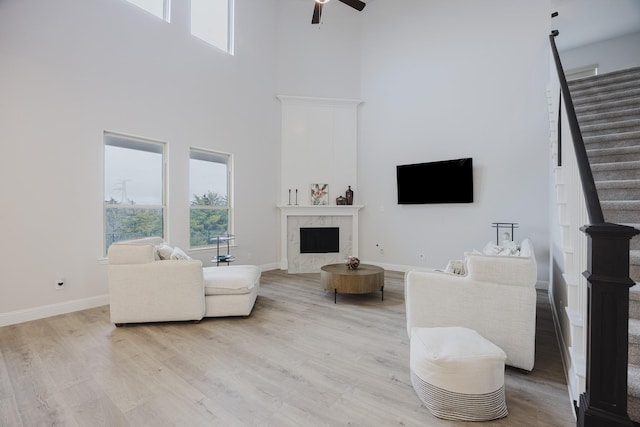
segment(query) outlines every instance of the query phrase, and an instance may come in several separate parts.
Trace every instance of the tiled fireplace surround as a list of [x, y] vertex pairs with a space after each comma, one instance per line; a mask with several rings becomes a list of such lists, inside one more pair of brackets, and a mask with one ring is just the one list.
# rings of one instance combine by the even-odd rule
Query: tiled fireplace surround
[[[290, 273], [312, 273], [319, 272], [322, 265], [343, 262], [347, 256], [358, 255], [358, 211], [363, 206], [279, 206], [281, 213], [281, 269], [286, 270]], [[304, 227], [339, 227], [339, 253], [318, 253], [304, 254], [300, 253], [300, 230]]]

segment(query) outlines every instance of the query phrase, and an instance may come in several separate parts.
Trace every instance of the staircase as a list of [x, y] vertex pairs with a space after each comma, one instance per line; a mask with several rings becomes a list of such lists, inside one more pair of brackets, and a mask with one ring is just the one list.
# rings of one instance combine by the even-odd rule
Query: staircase
[[[640, 229], [640, 67], [568, 82], [591, 166], [606, 222], [628, 225]], [[630, 291], [628, 394], [628, 414], [633, 421], [640, 422], [640, 283], [640, 236], [631, 240], [630, 263], [630, 277], [637, 283]]]

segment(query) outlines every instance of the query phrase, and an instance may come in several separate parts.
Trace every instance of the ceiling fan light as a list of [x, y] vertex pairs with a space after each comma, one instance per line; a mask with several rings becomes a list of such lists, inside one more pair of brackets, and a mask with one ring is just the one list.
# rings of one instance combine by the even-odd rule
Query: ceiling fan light
[[317, 4], [318, 3], [321, 4], [325, 4], [329, 2], [331, 0], [315, 0]]

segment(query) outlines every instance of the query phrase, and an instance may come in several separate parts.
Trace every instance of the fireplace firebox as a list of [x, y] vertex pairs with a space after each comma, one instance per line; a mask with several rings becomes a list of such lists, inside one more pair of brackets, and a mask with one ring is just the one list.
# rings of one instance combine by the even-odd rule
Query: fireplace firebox
[[339, 252], [339, 227], [300, 227], [300, 253], [335, 253]]

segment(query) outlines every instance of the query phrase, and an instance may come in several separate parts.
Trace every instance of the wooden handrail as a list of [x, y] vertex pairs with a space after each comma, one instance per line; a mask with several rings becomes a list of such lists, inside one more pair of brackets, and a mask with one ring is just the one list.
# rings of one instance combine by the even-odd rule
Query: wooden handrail
[[600, 224], [605, 222], [592, 171], [588, 159], [585, 146], [579, 126], [572, 99], [556, 45], [555, 38], [559, 33], [556, 29], [549, 36], [551, 46], [562, 94], [564, 99], [567, 116], [571, 133], [581, 182], [584, 194], [589, 220], [591, 224]]

